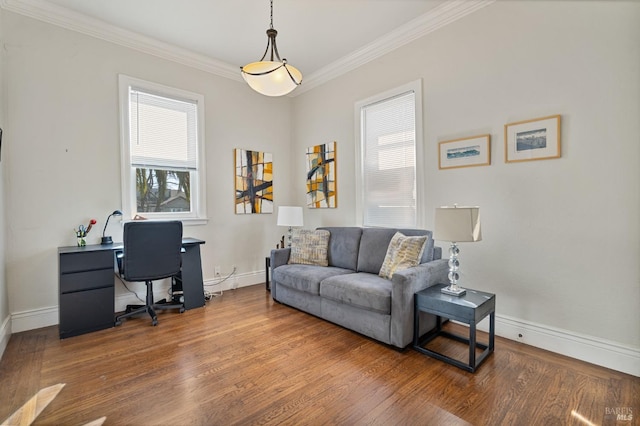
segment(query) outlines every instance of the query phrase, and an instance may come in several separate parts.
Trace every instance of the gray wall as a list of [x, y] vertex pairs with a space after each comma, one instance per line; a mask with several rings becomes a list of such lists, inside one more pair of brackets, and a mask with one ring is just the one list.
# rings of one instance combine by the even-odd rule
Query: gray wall
[[[5, 199], [5, 166], [6, 162], [4, 152], [6, 152], [7, 139], [7, 135], [3, 135], [3, 146], [0, 151], [0, 357], [2, 356], [10, 335], [10, 316], [7, 285], [5, 269], [5, 208], [6, 204]], [[4, 73], [4, 49], [1, 48], [4, 44], [4, 34], [2, 22], [2, 16], [4, 12], [0, 9], [0, 128], [6, 130], [5, 108], [6, 100], [5, 96]]]
[[[456, 203], [481, 206], [483, 242], [461, 245], [462, 285], [496, 293], [498, 314], [516, 339], [519, 324], [550, 333], [554, 331], [621, 344], [636, 351], [640, 348], [640, 241], [639, 237], [640, 197], [640, 2], [517, 2], [497, 2], [342, 77], [294, 98], [294, 153], [301, 157], [306, 147], [335, 140], [338, 144], [339, 209], [332, 210], [306, 210], [306, 226], [356, 224], [354, 170], [354, 102], [417, 79], [422, 79], [426, 196], [423, 205], [427, 227], [432, 229], [434, 207]], [[503, 124], [554, 114], [562, 114], [562, 155], [560, 159], [505, 164]], [[438, 171], [437, 146], [439, 141], [491, 133], [491, 166]], [[303, 180], [294, 181], [298, 203], [305, 203]], [[294, 176], [302, 176], [305, 164], [294, 161]]]
[[[76, 244], [72, 229], [94, 217], [98, 222], [97, 228], [88, 235], [88, 244], [99, 243], [101, 230], [108, 214], [121, 206], [118, 73], [205, 95], [205, 106], [208, 225], [185, 227], [184, 235], [207, 240], [202, 249], [204, 279], [214, 279], [214, 265], [220, 265], [222, 274], [228, 274], [235, 265], [239, 275], [249, 274], [262, 283], [265, 255], [280, 239], [275, 214], [253, 215], [236, 215], [234, 207], [233, 148], [241, 148], [272, 152], [276, 169], [276, 203], [287, 204], [289, 195], [286, 184], [289, 180], [290, 99], [273, 99], [257, 94], [240, 81], [234, 81], [4, 10], [2, 21], [5, 33], [6, 59], [5, 67], [6, 101], [9, 106], [7, 126], [12, 135], [10, 149], [3, 151], [2, 164], [8, 168], [8, 181], [5, 191], [7, 246], [12, 247], [6, 254], [9, 309], [20, 329], [43, 325], [40, 317], [30, 326], [28, 318], [47, 316], [49, 325], [57, 323], [57, 247]], [[110, 223], [115, 242], [121, 240], [123, 231]], [[144, 294], [144, 283], [132, 286]], [[117, 300], [125, 291], [117, 286]]]

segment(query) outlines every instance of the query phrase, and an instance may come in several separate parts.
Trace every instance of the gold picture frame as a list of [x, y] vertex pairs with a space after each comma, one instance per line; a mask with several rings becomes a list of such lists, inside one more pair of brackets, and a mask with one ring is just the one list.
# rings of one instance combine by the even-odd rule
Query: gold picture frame
[[306, 153], [307, 170], [306, 195], [308, 208], [337, 208], [337, 191], [338, 187], [337, 178], [337, 143], [334, 141], [330, 143], [308, 147]]
[[482, 166], [491, 165], [490, 134], [481, 135], [439, 142], [438, 147], [439, 158], [438, 165], [440, 170], [445, 169]]
[[273, 162], [271, 153], [241, 149], [235, 148], [234, 156], [235, 214], [269, 214], [273, 213]]
[[505, 163], [561, 158], [561, 115], [553, 115], [544, 117], [505, 124], [504, 129], [505, 153]]

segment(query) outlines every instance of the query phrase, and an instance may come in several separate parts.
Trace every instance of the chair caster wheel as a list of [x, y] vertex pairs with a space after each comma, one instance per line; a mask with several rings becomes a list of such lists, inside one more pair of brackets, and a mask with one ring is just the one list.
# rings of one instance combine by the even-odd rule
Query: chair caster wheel
[[185, 309], [184, 308], [180, 308], [179, 312], [182, 313], [186, 312], [185, 311]]
[[115, 321], [114, 325], [117, 326], [119, 326], [123, 323], [120, 321]]
[[153, 318], [152, 320], [152, 324], [153, 326], [157, 326], [158, 322], [156, 318]]

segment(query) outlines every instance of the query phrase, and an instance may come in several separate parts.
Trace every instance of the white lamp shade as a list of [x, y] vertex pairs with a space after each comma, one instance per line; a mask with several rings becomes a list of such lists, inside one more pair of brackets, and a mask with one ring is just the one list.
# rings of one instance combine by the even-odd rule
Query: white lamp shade
[[457, 242], [473, 242], [482, 240], [481, 233], [479, 207], [444, 207], [436, 208], [435, 215], [434, 239], [442, 241]]
[[290, 227], [297, 226], [303, 226], [303, 211], [302, 207], [290, 206], [278, 206], [278, 212], [277, 225]]
[[274, 97], [286, 95], [295, 89], [302, 82], [302, 75], [300, 71], [294, 67], [286, 63], [270, 61], [261, 61], [248, 64], [242, 68], [242, 76], [249, 86], [254, 90], [264, 95]]

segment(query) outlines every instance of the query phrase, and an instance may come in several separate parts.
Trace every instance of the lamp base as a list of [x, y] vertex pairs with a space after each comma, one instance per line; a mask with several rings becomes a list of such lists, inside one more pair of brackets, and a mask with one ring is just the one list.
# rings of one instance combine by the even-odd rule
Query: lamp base
[[454, 296], [461, 296], [465, 294], [466, 290], [460, 287], [456, 286], [455, 287], [450, 285], [441, 289], [442, 293]]
[[104, 236], [103, 238], [102, 236], [101, 243], [102, 245], [106, 245], [113, 244], [113, 241], [111, 236]]

